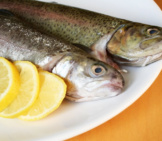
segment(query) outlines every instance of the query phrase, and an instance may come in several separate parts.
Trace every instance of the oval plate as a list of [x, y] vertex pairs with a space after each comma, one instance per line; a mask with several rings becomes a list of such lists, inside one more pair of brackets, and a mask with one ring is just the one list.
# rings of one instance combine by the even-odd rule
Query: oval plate
[[[16, 119], [8, 119], [0, 118], [0, 140], [3, 141], [49, 141], [64, 140], [72, 137], [87, 131], [107, 121], [115, 116], [121, 112], [129, 106], [135, 101], [146, 91], [156, 78], [160, 72], [162, 67], [162, 61], [160, 61], [143, 68], [124, 67], [130, 72], [124, 76], [126, 81], [126, 85], [125, 89], [121, 95], [108, 99], [90, 102], [80, 103], [75, 103], [65, 100], [59, 109], [49, 116], [39, 121], [31, 122], [27, 122]], [[161, 26], [162, 26], [162, 18], [162, 13], [160, 9], [153, 0], [142, 1], [140, 0], [133, 1], [127, 0], [120, 0], [120, 2], [116, 0], [97, 0], [93, 1], [82, 0], [78, 1], [74, 0], [66, 1], [68, 0], [57, 0], [56, 2], [67, 5], [69, 5], [86, 9], [113, 16], [126, 19], [133, 21]]]

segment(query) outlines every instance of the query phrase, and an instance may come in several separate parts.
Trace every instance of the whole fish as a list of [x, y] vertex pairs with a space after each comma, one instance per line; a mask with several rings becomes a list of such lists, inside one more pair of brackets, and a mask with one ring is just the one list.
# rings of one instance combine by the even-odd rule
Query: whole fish
[[162, 59], [162, 28], [160, 27], [147, 25], [128, 21], [89, 11], [67, 6], [51, 3], [46, 3], [30, 0], [0, 0], [0, 9], [7, 9], [13, 12], [14, 14], [27, 21], [44, 32], [55, 35], [76, 45], [76, 44], [80, 46], [80, 48], [87, 50], [86, 47], [91, 48], [91, 54], [100, 60], [110, 64], [115, 65], [109, 58], [109, 54], [113, 55], [113, 59], [118, 63], [126, 65], [135, 66], [144, 66], [151, 63]]
[[87, 53], [80, 49], [75, 47], [72, 45], [49, 35], [43, 34], [34, 29], [29, 27], [21, 21], [15, 17], [9, 14], [4, 11], [0, 11], [0, 56], [4, 57], [12, 61], [21, 60], [26, 60], [32, 62], [43, 69], [56, 74], [64, 78], [68, 86], [66, 98], [73, 101], [84, 101], [100, 99], [114, 96], [118, 95], [121, 91], [124, 85], [124, 81], [122, 75], [116, 70], [107, 64], [96, 59]]

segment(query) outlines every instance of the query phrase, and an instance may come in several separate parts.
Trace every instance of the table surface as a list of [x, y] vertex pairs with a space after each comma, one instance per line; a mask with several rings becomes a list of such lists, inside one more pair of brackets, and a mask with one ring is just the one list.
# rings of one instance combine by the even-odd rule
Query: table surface
[[[157, 141], [162, 141], [162, 72], [161, 72], [150, 88], [134, 103], [129, 107], [121, 113], [112, 119], [101, 125], [87, 132], [80, 135], [67, 140], [68, 141], [100, 141], [98, 140], [105, 141]], [[162, 8], [162, 0], [155, 0], [158, 5]]]

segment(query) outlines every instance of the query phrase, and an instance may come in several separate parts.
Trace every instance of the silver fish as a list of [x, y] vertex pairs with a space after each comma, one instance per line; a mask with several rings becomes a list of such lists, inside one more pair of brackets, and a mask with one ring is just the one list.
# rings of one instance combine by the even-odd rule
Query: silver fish
[[0, 0], [0, 9], [5, 9], [9, 10], [22, 19], [25, 20], [34, 26], [46, 33], [59, 36], [59, 37], [72, 43], [77, 44], [88, 47], [92, 50], [91, 54], [100, 60], [112, 65], [116, 68], [119, 67], [109, 58], [110, 54], [111, 54], [115, 62], [123, 65], [136, 66], [145, 66], [151, 63], [162, 59], [162, 28], [160, 27], [142, 24], [116, 18], [82, 9], [51, 3], [40, 2], [32, 0]]
[[0, 56], [4, 57], [12, 61], [21, 60], [25, 60], [30, 61], [37, 65], [43, 69], [56, 74], [63, 78], [67, 84], [68, 88], [66, 98], [70, 100], [79, 102], [82, 101], [86, 101], [106, 98], [107, 97], [111, 97], [120, 94], [122, 90], [124, 85], [124, 81], [122, 75], [116, 70], [110, 66], [105, 63], [98, 60], [89, 55], [89, 54], [74, 46], [55, 37], [50, 36], [39, 32], [34, 29], [29, 27], [24, 23], [15, 17], [8, 14], [3, 11], [0, 15]]

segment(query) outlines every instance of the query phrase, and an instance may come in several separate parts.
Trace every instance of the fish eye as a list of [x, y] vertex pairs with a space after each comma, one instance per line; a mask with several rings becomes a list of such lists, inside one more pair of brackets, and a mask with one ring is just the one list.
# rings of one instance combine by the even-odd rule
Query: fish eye
[[92, 73], [96, 76], [100, 76], [104, 74], [105, 74], [106, 70], [103, 66], [99, 65], [93, 65], [92, 68]]
[[147, 30], [147, 34], [153, 36], [151, 35], [155, 35], [159, 33], [159, 30], [155, 28], [150, 29], [152, 28], [148, 29]]

